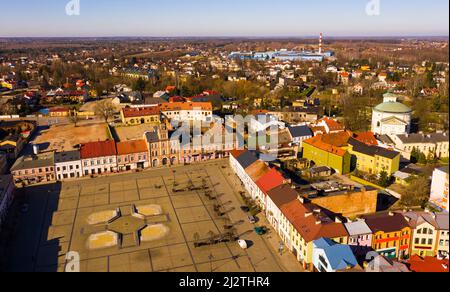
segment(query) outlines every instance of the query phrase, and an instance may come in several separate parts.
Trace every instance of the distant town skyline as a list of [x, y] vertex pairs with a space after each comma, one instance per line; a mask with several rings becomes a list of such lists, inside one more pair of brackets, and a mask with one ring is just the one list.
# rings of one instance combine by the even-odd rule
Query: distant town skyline
[[66, 14], [66, 5], [70, 0], [21, 0], [2, 3], [2, 16], [0, 20], [0, 37], [116, 37], [120, 36], [171, 37], [299, 37], [314, 36], [321, 32], [333, 37], [373, 36], [449, 36], [449, 2], [445, 0], [382, 0], [378, 16], [367, 15], [366, 7], [370, 0], [324, 1], [280, 0], [275, 2], [266, 0], [248, 0], [244, 1], [232, 0], [215, 1], [199, 0], [167, 0], [163, 1], [143, 0], [100, 0], [94, 1], [80, 0], [80, 15], [70, 16]]

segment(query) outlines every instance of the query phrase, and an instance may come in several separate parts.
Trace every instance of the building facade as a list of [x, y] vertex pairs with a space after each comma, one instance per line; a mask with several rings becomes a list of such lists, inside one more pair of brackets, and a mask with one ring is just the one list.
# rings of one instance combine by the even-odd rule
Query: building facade
[[350, 154], [356, 158], [356, 169], [361, 172], [371, 174], [378, 175], [385, 172], [390, 176], [399, 170], [400, 166], [400, 161], [401, 155], [399, 152], [393, 151], [383, 148], [376, 146], [367, 145], [352, 138], [350, 138], [349, 143], [349, 150]]
[[29, 156], [23, 156], [17, 159], [11, 169], [11, 173], [13, 176], [15, 184], [24, 184], [26, 185], [40, 183], [52, 182], [56, 180], [55, 172], [54, 153], [47, 153], [45, 154], [41, 154]]
[[83, 174], [84, 176], [95, 175], [99, 175], [116, 172], [117, 170], [117, 154], [116, 143], [110, 139], [106, 141], [86, 143], [81, 145], [80, 152], [82, 162]]
[[80, 153], [77, 149], [73, 151], [63, 152], [59, 152], [55, 153], [55, 167], [56, 179], [59, 181], [70, 179], [80, 178], [83, 176], [83, 172], [81, 158]]
[[160, 122], [160, 111], [158, 106], [152, 106], [150, 107], [141, 107], [125, 108], [121, 110], [121, 115], [122, 123], [126, 125], [132, 125], [149, 124], [158, 125]]
[[409, 257], [410, 244], [411, 234], [412, 234], [410, 226], [402, 214], [395, 213], [389, 212], [391, 213], [380, 213], [372, 215], [367, 215], [362, 217], [365, 221], [371, 230], [373, 235], [372, 242], [372, 248], [381, 255], [391, 259], [397, 259], [401, 260]]
[[337, 173], [342, 174], [348, 174], [351, 169], [351, 154], [347, 151], [340, 148], [326, 143], [321, 140], [321, 136], [320, 135], [304, 141], [303, 142], [303, 157], [313, 162], [317, 166], [327, 166], [333, 168]]
[[449, 166], [435, 169], [433, 173], [431, 192], [430, 203], [443, 210], [449, 212]]
[[12, 175], [0, 175], [0, 231], [1, 233], [1, 228], [3, 223], [7, 216], [10, 207], [12, 203], [14, 198], [15, 186]]
[[144, 169], [149, 167], [148, 150], [147, 144], [145, 140], [135, 140], [131, 141], [118, 142], [116, 145], [117, 149], [117, 163], [119, 171], [128, 171], [138, 169]]

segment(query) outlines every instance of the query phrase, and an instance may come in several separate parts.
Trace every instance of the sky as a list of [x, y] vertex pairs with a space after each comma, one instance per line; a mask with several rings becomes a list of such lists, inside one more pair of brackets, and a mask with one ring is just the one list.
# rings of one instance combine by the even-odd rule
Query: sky
[[[443, 0], [255, 0], [37, 0], [1, 1], [0, 37], [87, 37], [120, 36], [175, 37], [235, 36], [250, 37], [299, 37], [314, 36], [321, 32], [331, 36], [449, 36], [449, 0]], [[66, 15], [66, 4], [71, 1], [80, 1], [80, 14], [73, 16]], [[379, 1], [380, 5], [379, 15], [369, 16], [366, 12], [366, 7], [370, 1]]]

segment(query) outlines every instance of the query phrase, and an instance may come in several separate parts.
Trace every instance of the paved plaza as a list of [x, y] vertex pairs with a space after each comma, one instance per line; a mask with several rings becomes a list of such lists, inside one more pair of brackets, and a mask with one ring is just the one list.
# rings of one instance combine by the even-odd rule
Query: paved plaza
[[[49, 185], [30, 187], [24, 190], [30, 210], [21, 216], [10, 245], [7, 269], [11, 271], [65, 271], [66, 255], [70, 251], [80, 254], [81, 271], [96, 272], [162, 272], [166, 271], [187, 272], [265, 272], [300, 271], [300, 266], [290, 254], [279, 255], [277, 249], [277, 237], [274, 231], [263, 237], [256, 235], [244, 212], [240, 210], [239, 186], [226, 161], [222, 160], [203, 164], [162, 169]], [[234, 235], [251, 243], [249, 250], [242, 250], [236, 242], [228, 242], [205, 246], [195, 247], [196, 242], [205, 242], [212, 238], [225, 234], [231, 230]], [[117, 241], [112, 235], [117, 234]]]

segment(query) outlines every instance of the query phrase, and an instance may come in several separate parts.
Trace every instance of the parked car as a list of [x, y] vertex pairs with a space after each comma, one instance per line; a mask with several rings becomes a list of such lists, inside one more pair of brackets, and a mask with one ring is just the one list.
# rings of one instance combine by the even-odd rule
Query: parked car
[[257, 223], [257, 218], [254, 216], [249, 216], [248, 218], [250, 223], [253, 224]]

